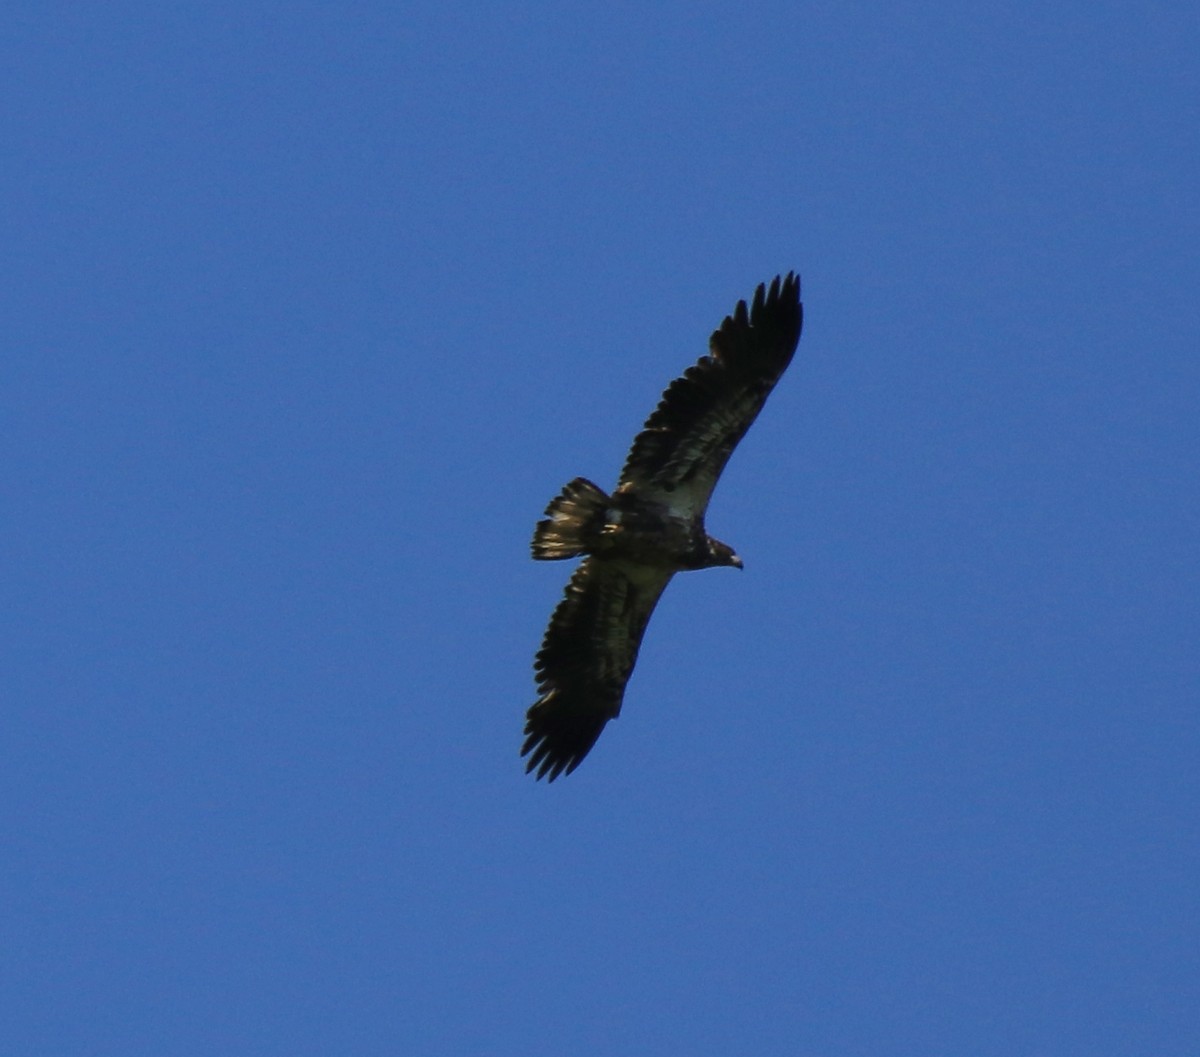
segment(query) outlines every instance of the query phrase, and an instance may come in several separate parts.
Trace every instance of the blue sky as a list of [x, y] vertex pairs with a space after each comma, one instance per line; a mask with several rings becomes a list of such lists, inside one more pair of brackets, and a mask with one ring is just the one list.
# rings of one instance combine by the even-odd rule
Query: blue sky
[[[11, 1054], [254, 1054], [899, 1055], [1191, 1057], [1200, 1049], [1200, 574], [1200, 309], [1200, 18], [1193, 4], [1040, 4], [21, 4], [9, 11], [0, 49], [3, 578], [8, 631], [0, 659], [0, 1049]], [[528, 560], [529, 533], [548, 499], [575, 474], [612, 485], [631, 439], [667, 382], [704, 351], [708, 333], [756, 284], [792, 267], [803, 273], [807, 326], [795, 361], [725, 473], [708, 520], [747, 565], [676, 578], [652, 622], [621, 715], [577, 772], [549, 787], [525, 777], [517, 756], [534, 652], [570, 568]]]

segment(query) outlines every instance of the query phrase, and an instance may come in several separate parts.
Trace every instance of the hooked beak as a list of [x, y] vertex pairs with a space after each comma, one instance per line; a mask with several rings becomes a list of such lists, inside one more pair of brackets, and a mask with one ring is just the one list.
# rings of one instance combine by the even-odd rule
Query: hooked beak
[[730, 564], [740, 570], [744, 570], [744, 565], [742, 559], [735, 554], [730, 557], [731, 559]]

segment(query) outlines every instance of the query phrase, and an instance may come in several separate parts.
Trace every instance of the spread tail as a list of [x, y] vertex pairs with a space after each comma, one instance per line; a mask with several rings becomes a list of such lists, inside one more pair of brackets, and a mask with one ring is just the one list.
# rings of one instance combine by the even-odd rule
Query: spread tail
[[566, 485], [560, 495], [554, 498], [545, 511], [547, 518], [537, 523], [532, 543], [533, 559], [548, 560], [569, 559], [588, 552], [590, 543], [604, 527], [610, 497], [593, 483], [583, 478], [576, 478]]

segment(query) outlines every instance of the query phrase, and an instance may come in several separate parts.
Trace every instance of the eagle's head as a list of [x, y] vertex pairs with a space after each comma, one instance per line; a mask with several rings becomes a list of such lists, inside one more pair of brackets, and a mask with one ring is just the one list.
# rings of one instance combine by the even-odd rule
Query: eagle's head
[[740, 569], [744, 568], [742, 561], [729, 545], [712, 537], [707, 537], [707, 556], [706, 565], [711, 567], [722, 566], [730, 566]]

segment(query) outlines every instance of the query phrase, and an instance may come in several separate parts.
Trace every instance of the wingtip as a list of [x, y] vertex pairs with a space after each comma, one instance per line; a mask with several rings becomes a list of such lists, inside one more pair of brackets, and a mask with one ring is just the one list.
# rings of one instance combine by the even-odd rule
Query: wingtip
[[535, 781], [545, 779], [550, 782], [563, 775], [569, 775], [577, 768], [595, 740], [580, 752], [578, 746], [562, 744], [562, 738], [555, 738], [549, 730], [539, 728], [530, 718], [525, 729], [526, 737], [519, 752], [521, 757], [529, 756], [525, 766], [525, 774], [534, 773]]
[[742, 325], [753, 322], [765, 310], [780, 304], [799, 304], [801, 281], [799, 273], [791, 269], [786, 275], [778, 274], [768, 283], [764, 282], [758, 285], [747, 309], [747, 301], [739, 301], [731, 318], [734, 323]]
[[[526, 763], [525, 774], [534, 774], [535, 781], [541, 781], [544, 777], [549, 784], [561, 775], [570, 774], [580, 763], [579, 758], [556, 756], [550, 752], [547, 744], [543, 740], [541, 745], [535, 750]], [[521, 755], [526, 755], [533, 746], [529, 743], [535, 739], [531, 737], [522, 748]]]

